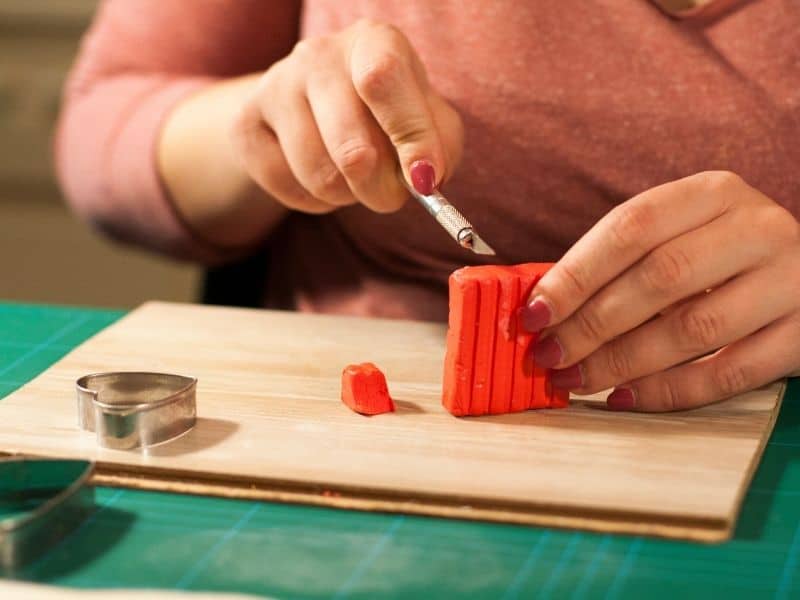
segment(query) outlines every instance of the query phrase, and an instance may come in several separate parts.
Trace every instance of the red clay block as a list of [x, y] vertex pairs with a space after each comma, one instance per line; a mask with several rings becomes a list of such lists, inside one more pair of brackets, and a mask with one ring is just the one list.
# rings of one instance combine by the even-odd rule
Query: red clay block
[[511, 408], [513, 391], [514, 363], [516, 347], [516, 331], [517, 325], [516, 310], [519, 300], [519, 276], [512, 268], [497, 268], [497, 271], [489, 271], [486, 275], [498, 277], [500, 286], [500, 295], [496, 325], [496, 335], [492, 390], [489, 409], [490, 414], [504, 414], [510, 412]]
[[348, 365], [342, 372], [342, 402], [354, 411], [366, 415], [373, 415], [395, 411], [394, 404], [389, 394], [384, 374], [372, 363]]
[[479, 289], [479, 306], [478, 329], [475, 352], [472, 395], [468, 414], [475, 415], [489, 414], [490, 401], [492, 390], [495, 348], [497, 315], [499, 296], [499, 281], [494, 278], [485, 278], [478, 281]]
[[547, 369], [539, 368], [534, 365], [533, 372], [533, 392], [530, 405], [530, 408], [547, 408], [551, 406], [550, 393], [549, 395], [547, 387], [545, 384], [548, 379], [547, 376]]
[[[547, 373], [545, 369], [537, 368], [533, 361], [532, 353], [530, 351], [538, 336], [532, 333], [526, 340], [527, 346], [527, 360], [522, 363], [530, 369], [531, 384], [531, 393], [528, 407], [533, 409], [550, 407], [550, 403], [545, 384]], [[525, 289], [521, 297], [520, 307], [526, 302], [533, 288], [542, 276], [550, 267], [551, 263], [530, 263], [515, 266], [521, 274]]]
[[[512, 412], [522, 411], [531, 408], [533, 404], [534, 386], [534, 374], [531, 347], [535, 336], [518, 326], [516, 332], [516, 343], [514, 364], [513, 387], [511, 407]], [[514, 315], [516, 319], [518, 309], [527, 301], [534, 286], [542, 274], [541, 265], [537, 264], [516, 265], [515, 270], [519, 275], [519, 296]]]
[[564, 408], [569, 406], [569, 391], [564, 389], [556, 388], [551, 387], [552, 393], [550, 403], [550, 407], [555, 408]]
[[453, 273], [449, 280], [449, 327], [447, 337], [447, 351], [445, 362], [443, 405], [453, 414], [459, 416], [469, 414], [472, 392], [474, 361], [474, 353], [478, 321], [478, 308], [479, 296], [477, 280], [471, 277], [468, 269], [462, 269]]
[[529, 350], [536, 337], [518, 328], [517, 311], [524, 303], [538, 280], [552, 265], [548, 263], [531, 263], [512, 267], [496, 266], [467, 267], [456, 271], [449, 277], [450, 309], [443, 391], [443, 405], [456, 416], [496, 414], [526, 410], [530, 408], [562, 407], [568, 404], [568, 394], [551, 388], [547, 369], [536, 369]]

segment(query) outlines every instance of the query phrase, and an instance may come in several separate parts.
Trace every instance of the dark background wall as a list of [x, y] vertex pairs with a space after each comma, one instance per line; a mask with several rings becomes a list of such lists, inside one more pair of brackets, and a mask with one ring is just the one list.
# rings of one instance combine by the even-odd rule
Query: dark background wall
[[63, 204], [53, 177], [50, 144], [62, 83], [76, 51], [81, 34], [90, 22], [97, 0], [1, 0], [0, 5], [0, 300], [116, 306], [132, 306], [151, 298], [186, 301], [194, 299], [198, 269], [119, 246], [101, 238], [73, 218]]

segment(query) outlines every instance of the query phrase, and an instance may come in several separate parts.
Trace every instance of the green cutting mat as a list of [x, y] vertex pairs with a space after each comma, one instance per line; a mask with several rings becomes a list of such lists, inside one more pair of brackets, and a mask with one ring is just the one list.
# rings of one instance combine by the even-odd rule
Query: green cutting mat
[[[458, 597], [481, 598], [636, 598], [651, 597], [800, 598], [800, 380], [791, 381], [778, 422], [746, 501], [734, 541], [718, 546], [407, 516], [364, 513], [259, 502], [237, 501], [106, 488], [98, 488], [98, 509], [59, 546], [45, 553], [23, 573], [26, 579], [77, 587], [148, 587], [237, 591], [291, 598]], [[120, 317], [120, 312], [0, 304], [0, 398], [29, 380], [83, 340]]]

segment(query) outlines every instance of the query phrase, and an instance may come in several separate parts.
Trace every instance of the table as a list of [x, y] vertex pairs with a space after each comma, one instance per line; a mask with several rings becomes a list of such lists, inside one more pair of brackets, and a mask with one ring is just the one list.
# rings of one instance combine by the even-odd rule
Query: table
[[[800, 380], [791, 380], [776, 427], [745, 502], [733, 541], [715, 546], [632, 537], [398, 515], [376, 514], [263, 502], [241, 501], [98, 487], [96, 510], [58, 546], [46, 551], [22, 573], [26, 580], [76, 587], [156, 587], [174, 589], [235, 591], [291, 598], [459, 597], [480, 598], [654, 598], [659, 597], [800, 598]], [[0, 398], [27, 382], [78, 344], [125, 313], [118, 311], [0, 303]]]

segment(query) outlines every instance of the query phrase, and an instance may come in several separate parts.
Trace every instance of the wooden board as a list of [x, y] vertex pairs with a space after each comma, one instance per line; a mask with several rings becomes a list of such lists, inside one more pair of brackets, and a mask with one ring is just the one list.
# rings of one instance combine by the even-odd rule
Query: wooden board
[[[742, 498], [773, 425], [784, 388], [782, 381], [723, 403], [688, 412], [663, 415], [611, 413], [596, 399], [575, 400], [569, 409], [532, 411], [510, 415], [457, 419], [440, 405], [444, 325], [157, 303], [147, 303], [83, 344], [34, 380], [0, 402], [0, 452], [90, 458], [98, 461], [97, 483], [379, 510], [560, 526], [716, 541], [729, 537]], [[77, 429], [74, 381], [82, 374], [112, 370], [153, 370], [198, 376], [198, 425], [186, 436], [145, 452], [98, 449], [92, 434]], [[347, 363], [373, 361], [385, 371], [398, 412], [366, 418], [350, 411], [339, 400], [341, 370]]]

